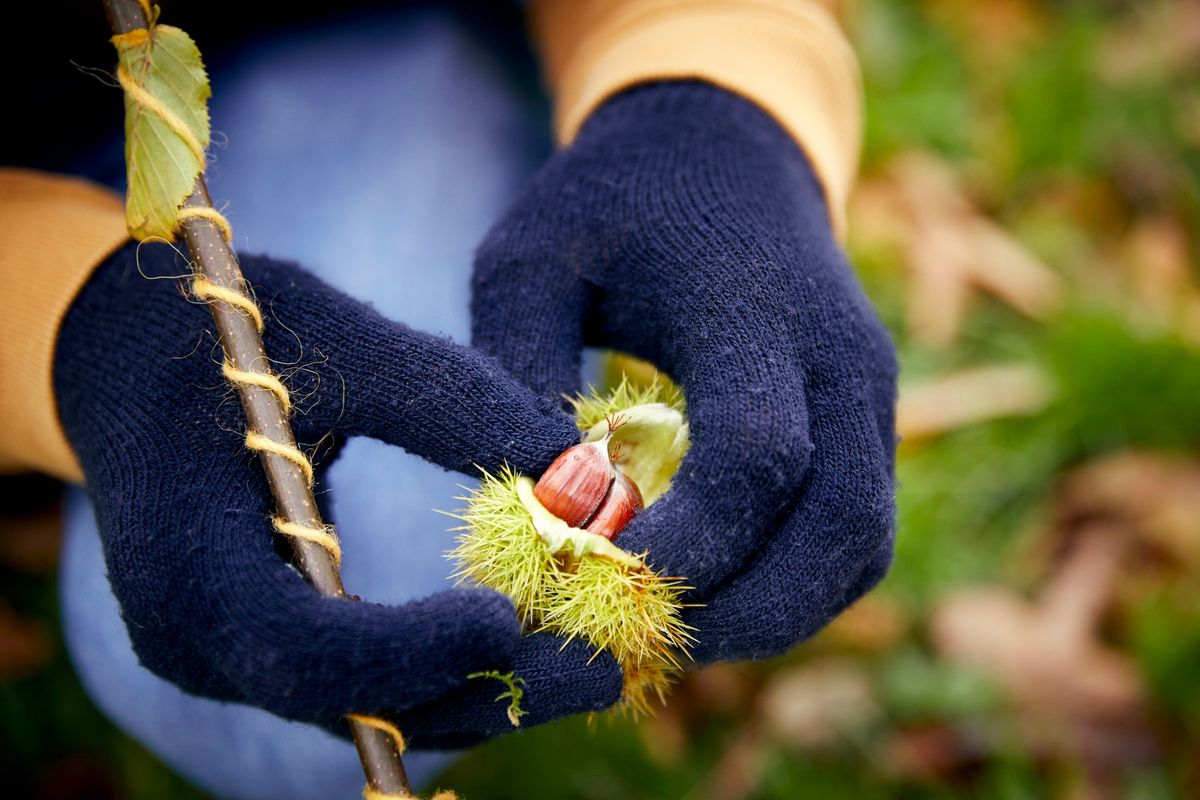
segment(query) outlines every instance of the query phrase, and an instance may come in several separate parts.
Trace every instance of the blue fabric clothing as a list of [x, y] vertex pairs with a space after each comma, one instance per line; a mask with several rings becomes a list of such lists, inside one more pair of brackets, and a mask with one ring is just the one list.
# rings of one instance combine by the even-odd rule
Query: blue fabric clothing
[[[329, 283], [372, 304], [384, 315], [424, 330], [466, 339], [471, 250], [550, 148], [545, 108], [529, 73], [515, 68], [448, 12], [426, 8], [355, 20], [339, 27], [297, 32], [248, 48], [237, 58], [214, 70], [213, 126], [229, 140], [209, 171], [210, 190], [234, 225], [237, 249], [295, 259]], [[285, 721], [259, 709], [189, 696], [138, 665], [108, 584], [93, 511], [83, 491], [74, 489], [67, 500], [67, 534], [60, 582], [65, 633], [72, 660], [96, 703], [128, 733], [198, 785], [220, 798], [355, 798], [363, 780], [352, 745], [318, 728]], [[391, 604], [422, 597], [447, 587], [448, 520], [433, 509], [451, 509], [465, 479], [372, 439], [351, 439], [322, 483], [331, 490], [344, 550], [343, 577], [349, 590], [369, 600]], [[427, 779], [445, 763], [446, 756], [413, 752], [406, 760], [416, 783]]]

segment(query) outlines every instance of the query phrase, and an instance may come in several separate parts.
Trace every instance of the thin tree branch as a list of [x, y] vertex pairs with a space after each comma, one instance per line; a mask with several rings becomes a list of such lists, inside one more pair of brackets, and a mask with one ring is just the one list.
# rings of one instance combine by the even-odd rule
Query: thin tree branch
[[[240, 291], [243, 281], [237, 257], [222, 230], [214, 221], [192, 216], [181, 223], [182, 232], [197, 273], [218, 286]], [[321, 530], [325, 526], [303, 470], [293, 462], [274, 453], [259, 451], [278, 513], [285, 521]], [[379, 793], [412, 794], [402, 760], [399, 743], [385, 732], [352, 720], [348, 722], [370, 787]], [[226, 357], [235, 368], [250, 372], [262, 372], [270, 368], [261, 337], [251, 318], [224, 302], [209, 302], [210, 307]], [[236, 384], [249, 428], [274, 441], [294, 446], [296, 442], [286, 413], [275, 393], [256, 385]], [[322, 596], [350, 600], [344, 592], [336, 563], [324, 546], [295, 537], [287, 537], [292, 547], [295, 565]], [[111, 26], [116, 35], [147, 27], [148, 21], [138, 0], [102, 0]], [[183, 206], [187, 208], [212, 207], [202, 174]]]

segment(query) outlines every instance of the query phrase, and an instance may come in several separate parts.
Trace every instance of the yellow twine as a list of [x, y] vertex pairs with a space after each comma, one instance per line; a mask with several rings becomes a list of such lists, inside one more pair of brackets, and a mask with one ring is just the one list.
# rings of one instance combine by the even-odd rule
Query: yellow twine
[[220, 227], [226, 240], [232, 242], [233, 236], [231, 224], [220, 212], [208, 206], [191, 206], [178, 209], [176, 215], [177, 225], [187, 218], [200, 218], [208, 220]]
[[398, 753], [402, 755], [406, 749], [406, 742], [402, 734], [396, 726], [386, 720], [372, 716], [354, 713], [349, 713], [345, 715], [347, 719], [388, 734], [394, 740]]
[[209, 301], [219, 300], [242, 311], [253, 320], [258, 331], [262, 333], [264, 329], [264, 320], [261, 312], [254, 301], [246, 295], [238, 290], [217, 285], [203, 275], [197, 275], [193, 277], [192, 292], [198, 299]]
[[185, 122], [180, 119], [156, 97], [133, 79], [123, 66], [118, 66], [117, 78], [124, 91], [136, 104], [158, 116], [184, 143], [193, 154], [202, 167], [205, 163], [205, 153], [204, 148]]
[[279, 378], [267, 372], [245, 371], [236, 367], [226, 359], [223, 365], [222, 370], [225, 377], [232, 382], [238, 384], [258, 386], [271, 392], [279, 399], [285, 414], [290, 414], [292, 407], [289, 392]]
[[313, 468], [310, 461], [298, 448], [272, 440], [253, 430], [248, 430], [246, 436], [245, 445], [248, 449], [275, 454], [288, 460], [297, 465], [303, 472], [309, 485], [313, 485], [314, 479]]
[[[382, 792], [369, 786], [364, 786], [362, 793], [364, 800], [420, 800], [414, 795], [403, 793], [402, 794]], [[458, 800], [458, 796], [453, 791], [445, 790], [439, 790], [434, 795], [432, 800]]]
[[320, 528], [287, 521], [280, 517], [276, 516], [271, 519], [276, 531], [283, 535], [312, 542], [320, 546], [329, 552], [336, 565], [340, 566], [341, 556], [341, 550], [340, 543], [331, 525]]
[[363, 800], [420, 800], [416, 796], [408, 793], [394, 793], [379, 791], [367, 785], [363, 787], [362, 794]]
[[[406, 749], [406, 742], [401, 732], [395, 725], [381, 718], [362, 714], [349, 713], [344, 716], [350, 720], [385, 733], [393, 739], [398, 754], [402, 755]], [[416, 796], [406, 793], [391, 793], [378, 790], [366, 784], [362, 791], [363, 800], [417, 800]]]

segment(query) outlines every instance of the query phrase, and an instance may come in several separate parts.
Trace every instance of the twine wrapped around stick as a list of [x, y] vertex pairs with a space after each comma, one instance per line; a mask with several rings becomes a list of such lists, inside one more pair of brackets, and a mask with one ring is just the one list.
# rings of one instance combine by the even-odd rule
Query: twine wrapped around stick
[[[248, 293], [232, 245], [232, 229], [227, 219], [212, 206], [203, 177], [204, 146], [185, 121], [146, 86], [146, 74], [134, 77], [122, 64], [116, 76], [134, 113], [155, 115], [182, 142], [199, 165], [191, 191], [179, 205], [168, 209], [156, 208], [170, 222], [171, 234], [182, 234], [195, 265], [191, 294], [209, 304], [224, 352], [223, 375], [237, 390], [248, 422], [245, 446], [259, 454], [278, 510], [271, 520], [274, 530], [291, 541], [297, 567], [323, 596], [347, 599], [338, 572], [342, 551], [333, 527], [323, 522], [312, 493], [314, 473], [310, 458], [297, 446], [288, 418], [293, 406], [286, 384], [270, 370], [261, 335], [265, 325], [261, 310]], [[399, 728], [384, 719], [362, 714], [346, 716], [368, 780], [362, 794], [366, 800], [414, 800], [401, 757], [406, 745]], [[145, 46], [153, 47], [158, 9], [147, 0], [103, 0], [115, 40], [138, 31], [145, 35]], [[453, 794], [439, 792], [434, 800], [450, 800]], [[205, 113], [204, 143], [208, 139]]]

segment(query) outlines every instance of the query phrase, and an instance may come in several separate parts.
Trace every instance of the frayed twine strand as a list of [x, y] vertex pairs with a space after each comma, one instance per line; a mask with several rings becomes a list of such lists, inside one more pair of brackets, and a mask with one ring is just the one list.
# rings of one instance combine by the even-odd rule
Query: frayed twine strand
[[260, 334], [264, 331], [264, 322], [261, 312], [252, 298], [236, 289], [217, 285], [201, 274], [193, 277], [192, 294], [198, 299], [211, 302], [215, 300], [223, 302], [240, 311], [251, 318]]
[[[405, 793], [392, 793], [379, 791], [369, 786], [364, 786], [362, 793], [363, 800], [420, 800], [417, 795]], [[458, 795], [452, 791], [446, 790], [439, 790], [434, 795], [432, 800], [459, 800]]]
[[289, 393], [280, 379], [272, 373], [240, 370], [229, 361], [225, 361], [222, 367], [222, 372], [227, 379], [235, 384], [254, 385], [272, 392], [276, 396], [283, 408], [285, 414], [290, 414], [292, 406]]
[[[201, 218], [209, 220], [221, 228], [226, 239], [232, 243], [233, 235], [231, 225], [227, 219], [219, 212], [211, 207], [204, 206], [183, 207], [177, 211], [176, 218], [181, 224], [184, 219], [195, 218]], [[262, 326], [260, 315], [257, 322], [261, 333]]]
[[387, 734], [393, 739], [399, 754], [403, 755], [407, 746], [405, 739], [397, 727], [391, 723], [378, 717], [354, 713], [345, 714], [346, 719], [353, 721]]
[[327, 525], [320, 528], [287, 521], [275, 515], [272, 519], [273, 528], [280, 534], [294, 538], [304, 539], [320, 546], [328, 552], [336, 565], [340, 567], [341, 557], [341, 548], [339, 540], [332, 525]]
[[245, 446], [251, 450], [270, 453], [286, 459], [300, 468], [310, 486], [314, 483], [314, 474], [312, 465], [307, 456], [295, 446], [275, 441], [253, 430], [248, 430], [245, 439]]

